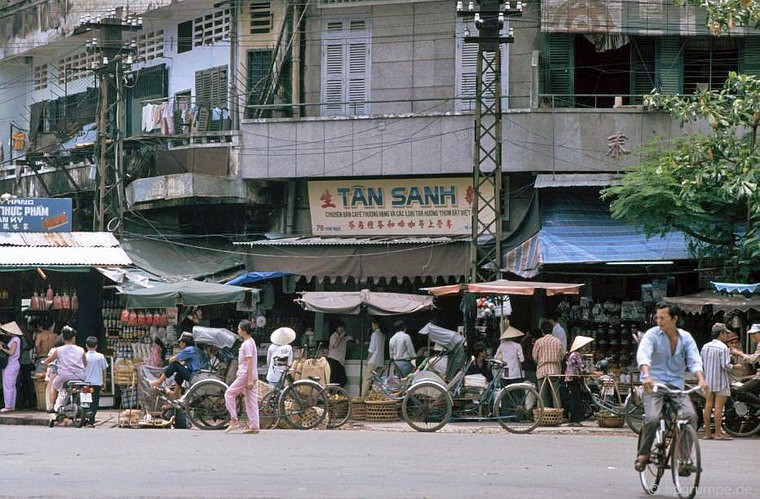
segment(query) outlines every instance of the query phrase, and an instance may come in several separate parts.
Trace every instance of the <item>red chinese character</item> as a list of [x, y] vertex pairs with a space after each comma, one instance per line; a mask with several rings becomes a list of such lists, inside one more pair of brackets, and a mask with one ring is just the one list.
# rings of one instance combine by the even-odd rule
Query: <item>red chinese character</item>
[[320, 201], [322, 201], [322, 203], [321, 207], [324, 208], [333, 208], [337, 206], [332, 202], [332, 195], [329, 190], [326, 189], [324, 193], [320, 196]]
[[394, 228], [396, 224], [392, 221], [388, 221], [387, 224], [388, 228], [392, 229]]
[[352, 220], [350, 221], [349, 221], [348, 225], [350, 229], [355, 229], [355, 224], [353, 220]]
[[472, 186], [468, 186], [466, 190], [465, 197], [466, 202], [471, 205], [474, 199], [475, 192], [473, 187]]
[[384, 228], [384, 224], [383, 221], [378, 221], [377, 223], [377, 227], [380, 229], [383, 229]]
[[373, 229], [374, 227], [374, 222], [372, 221], [368, 221], [366, 225], [368, 229]]
[[434, 228], [434, 223], [431, 219], [429, 222], [428, 228]]
[[365, 228], [365, 225], [363, 221], [359, 221], [358, 224], [358, 228], [362, 230]]
[[420, 229], [424, 229], [425, 228], [425, 224], [424, 220], [419, 220], [418, 222], [418, 226]]
[[402, 228], [405, 227], [405, 222], [402, 220], [400, 220], [397, 225]]
[[441, 219], [438, 219], [436, 223], [436, 224], [439, 229], [443, 227], [443, 223]]
[[410, 228], [414, 228], [416, 225], [414, 221], [412, 220], [410, 220], [407, 224], [408, 227]]
[[453, 225], [450, 219], [447, 219], [446, 222], [446, 227], [449, 229], [451, 229]]

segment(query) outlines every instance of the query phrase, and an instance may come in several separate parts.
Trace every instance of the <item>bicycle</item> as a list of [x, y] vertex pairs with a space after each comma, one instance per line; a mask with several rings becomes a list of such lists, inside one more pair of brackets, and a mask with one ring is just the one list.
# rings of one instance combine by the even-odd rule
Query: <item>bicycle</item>
[[[644, 416], [644, 410], [642, 398], [643, 388], [639, 385], [632, 385], [626, 398], [623, 405], [623, 412], [626, 423], [631, 430], [638, 435], [643, 424]], [[704, 425], [703, 416], [703, 412], [705, 399], [701, 392], [696, 391], [690, 393], [690, 398], [695, 408], [697, 415], [697, 424], [696, 429], [698, 430]], [[726, 427], [725, 421], [723, 426]], [[726, 406], [728, 409], [728, 402]], [[726, 431], [731, 432], [727, 429]]]
[[337, 384], [328, 384], [325, 389], [328, 399], [328, 418], [327, 427], [330, 429], [335, 429], [344, 425], [348, 420], [351, 414], [352, 403], [351, 398], [346, 390]]
[[281, 419], [291, 428], [304, 430], [316, 428], [328, 417], [329, 409], [329, 397], [325, 389], [319, 384], [317, 379], [304, 379], [294, 380], [291, 374], [292, 369], [288, 369], [280, 378], [272, 390], [263, 397], [259, 404], [260, 425], [261, 429], [270, 429], [276, 427]]
[[701, 457], [699, 443], [696, 431], [682, 416], [680, 405], [681, 398], [699, 390], [699, 387], [682, 390], [672, 389], [665, 385], [655, 384], [653, 389], [655, 393], [663, 391], [663, 406], [650, 457], [650, 461], [639, 474], [641, 483], [646, 493], [652, 495], [657, 492], [662, 477], [667, 469], [671, 469], [672, 479], [678, 496], [685, 499], [692, 499], [696, 494], [701, 475]]
[[539, 425], [543, 414], [543, 405], [536, 389], [531, 383], [515, 383], [502, 388], [502, 375], [506, 364], [495, 359], [489, 359], [489, 365], [495, 370], [493, 379], [475, 400], [464, 398], [466, 368], [460, 370], [447, 386], [436, 374], [428, 372], [419, 373], [405, 395], [402, 402], [402, 414], [406, 422], [414, 429], [421, 432], [434, 432], [444, 427], [452, 418], [456, 406], [457, 418], [468, 419], [462, 415], [475, 415], [481, 418], [495, 418], [505, 430], [519, 434], [529, 433]]

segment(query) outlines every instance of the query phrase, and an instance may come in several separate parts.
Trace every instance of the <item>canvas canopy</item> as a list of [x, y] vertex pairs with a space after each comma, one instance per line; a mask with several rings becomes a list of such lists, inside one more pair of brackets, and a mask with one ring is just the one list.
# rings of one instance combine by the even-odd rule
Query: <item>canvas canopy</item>
[[542, 289], [546, 291], [547, 296], [563, 294], [579, 294], [580, 289], [583, 284], [557, 283], [548, 282], [516, 281], [504, 280], [504, 279], [487, 282], [449, 285], [427, 288], [422, 289], [434, 296], [443, 296], [465, 292], [480, 294], [524, 295], [529, 296], [534, 294], [537, 289]]
[[760, 297], [756, 296], [749, 298], [739, 295], [729, 296], [717, 294], [712, 291], [703, 291], [695, 294], [673, 297], [665, 297], [666, 301], [679, 305], [685, 313], [692, 314], [699, 314], [705, 312], [708, 306], [712, 307], [712, 313], [723, 312], [738, 311], [745, 312], [751, 310], [760, 311]]
[[120, 293], [125, 299], [127, 308], [159, 308], [174, 307], [179, 305], [188, 306], [203, 306], [237, 302], [245, 299], [247, 293], [253, 293], [253, 301], [258, 301], [258, 290], [249, 288], [190, 280], [175, 283], [161, 284], [149, 288], [127, 291]]
[[357, 292], [304, 292], [297, 301], [308, 311], [338, 314], [359, 315], [363, 310], [372, 315], [384, 316], [400, 314], [406, 314], [433, 309], [433, 298], [429, 296], [398, 293], [375, 292], [365, 289]]

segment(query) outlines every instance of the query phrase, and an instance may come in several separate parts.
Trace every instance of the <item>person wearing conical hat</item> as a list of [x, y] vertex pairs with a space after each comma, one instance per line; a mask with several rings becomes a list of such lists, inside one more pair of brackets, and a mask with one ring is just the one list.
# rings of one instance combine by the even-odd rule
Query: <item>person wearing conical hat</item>
[[275, 386], [293, 363], [293, 350], [290, 344], [295, 340], [296, 334], [293, 329], [286, 327], [280, 327], [273, 332], [270, 336], [271, 345], [267, 348], [267, 361], [268, 365], [267, 380], [271, 385]]
[[581, 422], [583, 421], [582, 380], [582, 376], [587, 374], [583, 361], [582, 352], [593, 342], [593, 338], [579, 335], [574, 339], [567, 356], [567, 365], [565, 375], [565, 381], [569, 396], [569, 404], [568, 411], [569, 421], [568, 426], [582, 426]]
[[522, 337], [524, 333], [510, 325], [508, 321], [504, 320], [502, 324], [502, 333], [500, 337], [501, 343], [496, 352], [495, 359], [505, 363], [505, 369], [503, 377], [506, 379], [505, 385], [516, 383], [524, 380], [524, 374], [522, 368], [522, 364], [525, 360], [521, 344], [515, 340]]
[[1, 412], [15, 411], [17, 394], [16, 383], [20, 367], [21, 339], [23, 332], [15, 321], [0, 325], [0, 333], [2, 333], [2, 340], [0, 343], [0, 350], [8, 356], [7, 363], [2, 370], [2, 377], [4, 406], [0, 411]]

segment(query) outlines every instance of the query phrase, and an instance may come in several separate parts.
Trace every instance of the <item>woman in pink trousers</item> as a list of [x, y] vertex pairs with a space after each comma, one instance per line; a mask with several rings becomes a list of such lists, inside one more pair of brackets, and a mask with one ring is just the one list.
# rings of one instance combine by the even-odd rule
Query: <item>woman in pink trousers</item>
[[[237, 331], [244, 341], [239, 350], [236, 378], [226, 391], [225, 396], [226, 408], [230, 415], [230, 423], [225, 432], [229, 432], [236, 429], [242, 429], [243, 433], [254, 434], [258, 433], [260, 428], [259, 419], [258, 396], [257, 384], [258, 378], [257, 355], [257, 347], [251, 335], [252, 323], [248, 320], [241, 320]], [[238, 419], [236, 399], [240, 394], [244, 394], [245, 408], [248, 419], [248, 428], [242, 428]]]

